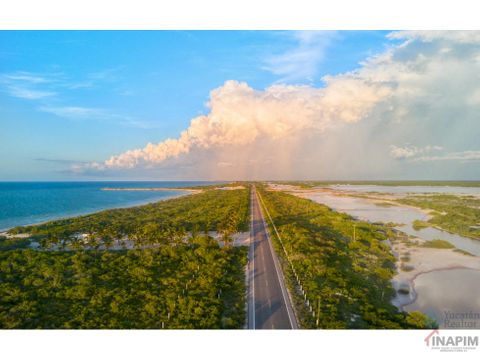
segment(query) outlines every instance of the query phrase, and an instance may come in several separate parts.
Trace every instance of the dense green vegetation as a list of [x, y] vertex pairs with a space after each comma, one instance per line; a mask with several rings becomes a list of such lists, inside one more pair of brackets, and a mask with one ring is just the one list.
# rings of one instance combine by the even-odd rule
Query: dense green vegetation
[[428, 220], [425, 224], [432, 226], [436, 226], [447, 231], [474, 238], [480, 239], [480, 199], [473, 196], [462, 196], [442, 194], [437, 194], [433, 195], [412, 195], [402, 199], [396, 200], [401, 203], [422, 208], [436, 210], [432, 214], [432, 218]]
[[88, 243], [92, 246], [104, 245], [109, 246], [113, 244], [113, 240], [127, 238], [137, 245], [145, 245], [169, 243], [173, 240], [177, 242], [182, 242], [188, 231], [195, 235], [202, 232], [215, 231], [222, 232], [227, 240], [230, 235], [238, 231], [248, 231], [249, 197], [247, 188], [240, 190], [209, 190], [196, 194], [131, 208], [107, 210], [89, 215], [53, 221], [38, 225], [19, 227], [12, 229], [9, 233], [29, 233], [45, 247], [56, 245], [62, 246], [68, 243], [75, 247], [82, 247], [87, 239], [79, 239], [78, 234], [88, 234]]
[[7, 238], [3, 236], [0, 236], [0, 251], [10, 250], [23, 248], [27, 248], [30, 244], [30, 240], [26, 239], [12, 238]]
[[191, 243], [173, 247], [169, 246], [156, 249], [117, 251], [51, 251], [17, 250], [0, 252], [0, 328], [162, 328], [162, 321], [165, 328], [242, 328], [244, 321], [244, 268], [246, 261], [246, 249], [230, 247], [220, 248], [216, 242], [206, 237], [193, 238]]
[[336, 184], [347, 185], [367, 185], [390, 186], [447, 186], [470, 187], [480, 187], [480, 181], [446, 181], [438, 180], [440, 181], [432, 180], [404, 180], [366, 181], [357, 180], [353, 181], [340, 180], [338, 181], [333, 180], [331, 181], [315, 181], [298, 181], [278, 182], [276, 183], [288, 184], [308, 188], [319, 186], [338, 185]]
[[448, 249], [452, 249], [456, 247], [449, 242], [445, 240], [438, 239], [434, 239], [434, 240], [424, 242], [421, 246], [424, 247], [429, 248]]
[[[306, 310], [303, 297], [299, 296], [296, 280], [276, 237], [275, 245], [282, 262], [287, 282], [295, 297], [296, 309], [303, 327], [313, 328], [422, 328], [434, 325], [423, 314], [416, 312], [408, 314], [397, 310], [390, 302], [395, 292], [390, 282], [395, 272], [395, 260], [388, 246], [384, 243], [390, 230], [385, 227], [355, 220], [346, 214], [334, 212], [327, 207], [317, 203], [281, 192], [271, 192], [258, 187], [265, 204], [273, 219], [291, 261], [316, 314], [316, 319]], [[355, 225], [355, 241], [352, 239]]]
[[428, 222], [420, 220], [417, 219], [412, 222], [412, 228], [417, 231], [431, 226]]
[[[242, 328], [245, 318], [245, 283], [244, 268], [246, 264], [247, 249], [229, 246], [233, 232], [248, 230], [249, 194], [247, 189], [239, 190], [206, 190], [201, 193], [132, 208], [109, 210], [85, 216], [49, 222], [45, 224], [15, 228], [10, 233], [28, 233], [44, 247], [40, 250], [22, 249], [29, 245], [29, 239], [0, 239], [0, 288], [0, 328]], [[213, 239], [207, 235], [207, 231], [220, 231], [226, 246], [222, 247]], [[112, 247], [118, 239], [127, 239], [134, 244], [134, 249]]]

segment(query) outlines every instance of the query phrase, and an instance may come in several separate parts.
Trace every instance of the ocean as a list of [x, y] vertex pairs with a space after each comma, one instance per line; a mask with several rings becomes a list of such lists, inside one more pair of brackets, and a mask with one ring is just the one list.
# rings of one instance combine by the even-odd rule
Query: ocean
[[104, 181], [100, 182], [0, 182], [0, 230], [4, 230], [12, 227], [37, 223], [62, 218], [86, 214], [112, 208], [136, 206], [186, 194], [184, 191], [102, 191], [101, 189], [106, 187], [113, 188], [144, 188], [163, 187], [174, 188], [215, 184], [211, 182], [183, 181]]

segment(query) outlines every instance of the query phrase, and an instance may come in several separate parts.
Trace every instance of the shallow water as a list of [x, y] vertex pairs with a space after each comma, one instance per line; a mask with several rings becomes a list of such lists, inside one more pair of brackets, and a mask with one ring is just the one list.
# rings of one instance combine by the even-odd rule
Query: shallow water
[[[473, 311], [480, 315], [480, 271], [464, 269], [455, 269], [451, 270], [441, 270], [419, 275], [415, 281], [416, 301], [404, 308], [409, 311], [418, 310], [427, 314], [438, 322], [440, 327], [451, 327], [459, 324], [453, 322], [445, 323], [445, 312], [456, 313]], [[405, 224], [395, 227], [399, 230], [411, 235], [427, 240], [440, 239], [447, 240], [458, 248], [469, 252], [480, 257], [480, 241], [432, 228], [413, 230], [412, 223], [415, 219], [426, 220], [429, 216], [418, 209], [399, 206], [386, 207], [377, 205], [368, 199], [340, 196], [322, 193], [316, 194], [304, 194], [305, 197], [317, 202], [322, 203], [337, 211], [346, 213], [360, 219], [372, 222], [392, 222]], [[480, 328], [480, 318], [474, 323], [474, 328]], [[460, 329], [469, 327], [464, 323], [459, 325]]]
[[419, 193], [448, 193], [455, 194], [476, 195], [480, 195], [480, 187], [466, 187], [444, 186], [393, 186], [371, 185], [340, 185], [335, 185], [329, 186], [329, 188], [347, 191], [370, 192], [395, 193], [396, 194]]
[[322, 193], [305, 194], [304, 197], [320, 203], [322, 203], [337, 211], [346, 213], [359, 219], [374, 222], [392, 222], [405, 225], [395, 227], [395, 228], [409, 235], [415, 236], [425, 240], [431, 240], [438, 239], [447, 240], [459, 249], [466, 251], [474, 255], [480, 256], [480, 240], [472, 239], [433, 228], [427, 228], [419, 230], [414, 230], [412, 224], [414, 220], [428, 220], [428, 215], [418, 209], [400, 206], [380, 206], [369, 200], [361, 198], [338, 196]]
[[[480, 317], [480, 271], [465, 269], [455, 269], [453, 270], [441, 270], [419, 275], [415, 281], [415, 289], [418, 296], [416, 301], [412, 304], [405, 306], [405, 310], [410, 311], [418, 310], [426, 314], [435, 319], [441, 328], [450, 328], [458, 324], [458, 319], [452, 320], [451, 314], [460, 314], [467, 313], [478, 314], [475, 316]], [[473, 326], [472, 327], [465, 323], [460, 326], [462, 328], [480, 328], [480, 318], [470, 320]], [[446, 316], [445, 312], [449, 312], [448, 321], [446, 323]]]

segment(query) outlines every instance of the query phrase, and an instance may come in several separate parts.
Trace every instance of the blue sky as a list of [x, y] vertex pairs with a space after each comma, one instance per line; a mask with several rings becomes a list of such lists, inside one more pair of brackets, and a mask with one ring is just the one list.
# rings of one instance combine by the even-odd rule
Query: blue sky
[[320, 55], [313, 60], [312, 68], [295, 76], [299, 68], [288, 69], [288, 58], [278, 63], [273, 62], [299, 47], [299, 39], [292, 32], [165, 31], [0, 31], [0, 133], [0, 179], [53, 179], [73, 176], [64, 171], [70, 161], [100, 161], [113, 154], [178, 135], [188, 124], [191, 118], [207, 111], [205, 105], [210, 91], [231, 79], [248, 82], [253, 88], [263, 89], [279, 81], [283, 83], [321, 85], [321, 77], [326, 74], [335, 74], [357, 68], [358, 62], [386, 47], [385, 32], [326, 32], [315, 35], [322, 40], [311, 48]]
[[385, 179], [479, 179], [480, 149], [478, 145], [480, 99], [480, 32], [429, 31], [147, 31], [0, 31], [0, 180], [167, 179], [248, 179], [252, 178]]

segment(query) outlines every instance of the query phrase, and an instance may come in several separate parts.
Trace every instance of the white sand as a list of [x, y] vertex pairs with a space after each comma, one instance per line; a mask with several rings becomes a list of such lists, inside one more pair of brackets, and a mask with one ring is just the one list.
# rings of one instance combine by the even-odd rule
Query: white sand
[[3, 236], [7, 238], [7, 239], [16, 238], [28, 238], [32, 235], [26, 233], [16, 234], [10, 234], [7, 232], [0, 232], [0, 236]]
[[[249, 246], [250, 242], [250, 232], [240, 232], [232, 235], [233, 241], [233, 246]], [[215, 231], [211, 231], [207, 234], [218, 242], [222, 246], [224, 245], [222, 239], [221, 241], [222, 235], [222, 234]]]

